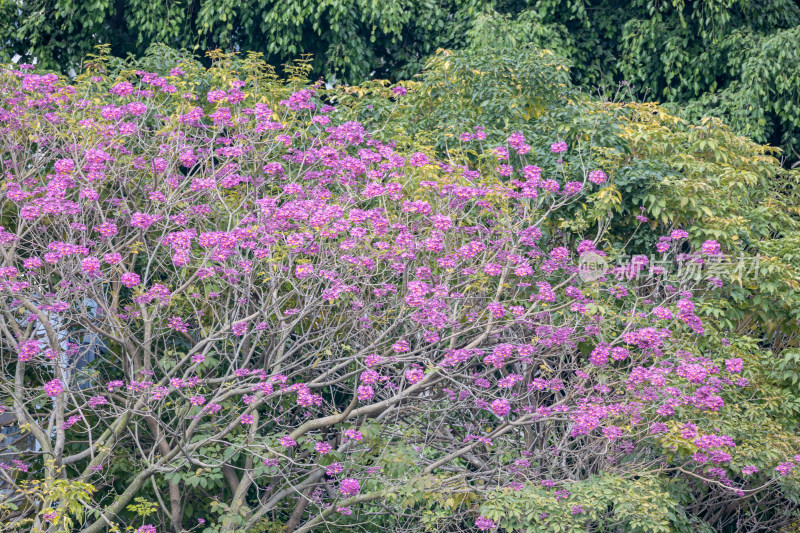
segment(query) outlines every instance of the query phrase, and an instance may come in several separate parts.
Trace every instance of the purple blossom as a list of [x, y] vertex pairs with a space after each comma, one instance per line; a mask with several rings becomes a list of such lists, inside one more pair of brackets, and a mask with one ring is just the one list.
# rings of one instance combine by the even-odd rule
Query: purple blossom
[[325, 442], [317, 442], [315, 445], [314, 450], [323, 455], [330, 453], [332, 451], [332, 447], [329, 443]]
[[346, 478], [341, 481], [340, 486], [340, 490], [341, 494], [347, 497], [354, 496], [360, 492], [360, 484], [358, 480], [351, 478]]
[[132, 273], [126, 273], [121, 276], [120, 280], [123, 285], [130, 288], [137, 287], [140, 283], [140, 278], [138, 274]]
[[499, 417], [504, 417], [508, 415], [510, 411], [510, 405], [507, 399], [503, 398], [494, 400], [491, 404], [491, 409], [494, 414]]
[[740, 373], [743, 369], [743, 360], [740, 358], [733, 358], [731, 359], [726, 359], [725, 364], [726, 370], [731, 373]]
[[297, 445], [296, 441], [289, 436], [287, 435], [288, 436], [284, 436], [279, 439], [279, 443], [284, 447], [292, 447]]
[[497, 524], [493, 521], [489, 519], [484, 516], [479, 516], [475, 522], [475, 526], [481, 531], [486, 531], [497, 528]]
[[601, 170], [594, 170], [589, 173], [588, 176], [589, 181], [593, 183], [598, 185], [602, 184], [606, 182], [607, 178], [606, 173]]
[[705, 255], [719, 255], [721, 252], [720, 245], [717, 241], [713, 240], [706, 240], [702, 245], [702, 253]]
[[59, 395], [63, 392], [64, 388], [62, 382], [58, 379], [53, 379], [44, 385], [44, 390], [47, 395], [51, 397], [55, 397]]

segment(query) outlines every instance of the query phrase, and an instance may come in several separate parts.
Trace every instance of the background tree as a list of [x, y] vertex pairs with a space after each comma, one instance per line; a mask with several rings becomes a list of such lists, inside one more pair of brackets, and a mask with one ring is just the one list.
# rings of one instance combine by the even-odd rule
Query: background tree
[[739, 133], [783, 148], [790, 163], [797, 161], [800, 138], [800, 85], [796, 73], [800, 67], [796, 44], [800, 35], [800, 5], [792, 0], [665, 1], [555, 0], [524, 1], [468, 0], [389, 1], [303, 0], [260, 1], [220, 0], [98, 0], [90, 2], [63, 0], [35, 0], [22, 2], [2, 2], [0, 24], [6, 60], [19, 53], [25, 62], [37, 57], [41, 66], [67, 72], [78, 67], [97, 43], [111, 43], [113, 54], [141, 56], [150, 45], [157, 42], [199, 53], [216, 48], [262, 52], [271, 64], [279, 65], [307, 53], [314, 54], [314, 76], [323, 76], [329, 81], [356, 83], [372, 78], [407, 79], [420, 72], [426, 58], [440, 48], [453, 49], [508, 41], [548, 48], [571, 63], [573, 80], [588, 92], [605, 85], [612, 94], [620, 82], [628, 83], [635, 99], [674, 103], [671, 112], [696, 121], [705, 116], [718, 116]]
[[205, 51], [218, 49], [262, 52], [271, 64], [279, 65], [305, 54], [313, 54], [315, 75], [324, 75], [330, 80], [355, 81], [377, 76], [398, 78], [409, 77], [420, 70], [422, 60], [442, 45], [463, 46], [474, 16], [486, 7], [486, 0], [435, 0], [423, 2], [399, 0], [389, 2], [336, 0], [221, 1], [181, 0], [174, 2], [127, 0], [101, 0], [86, 3], [55, 0], [37, 0], [4, 7], [11, 14], [15, 8], [19, 14], [5, 19], [4, 33], [9, 45], [5, 52], [7, 59], [17, 52], [27, 60], [36, 57], [42, 66], [67, 72], [71, 68], [77, 69], [86, 55], [99, 43], [110, 43], [112, 53], [120, 57], [130, 54], [140, 57], [152, 43], [162, 43], [177, 49], [185, 48], [202, 56]]

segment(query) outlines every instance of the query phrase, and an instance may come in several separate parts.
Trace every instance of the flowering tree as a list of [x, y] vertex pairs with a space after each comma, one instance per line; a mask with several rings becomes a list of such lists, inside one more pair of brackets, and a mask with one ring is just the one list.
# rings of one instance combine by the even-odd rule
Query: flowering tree
[[[792, 471], [791, 442], [767, 475], [760, 475], [733, 437], [714, 428], [729, 399], [748, 394], [740, 348], [707, 331], [695, 310], [718, 297], [720, 281], [677, 276], [666, 267], [678, 261], [700, 263], [722, 252], [714, 240], [691, 252], [682, 229], [664, 236], [656, 252], [666, 261], [655, 267], [642, 255], [625, 267], [590, 269], [613, 261], [602, 220], [582, 236], [562, 227], [587, 190], [603, 189], [611, 178], [557, 138], [549, 148], [547, 173], [526, 157], [531, 148], [520, 133], [485, 151], [480, 127], [461, 136], [475, 151], [440, 159], [374, 139], [360, 123], [338, 120], [336, 110], [318, 99], [319, 87], [278, 82], [254, 60], [230, 69], [230, 57], [207, 72], [179, 64], [164, 76], [142, 71], [89, 71], [72, 84], [21, 66], [3, 71], [0, 146], [3, 173], [0, 287], [0, 394], [10, 436], [2, 446], [3, 529], [11, 531], [316, 531], [324, 528], [417, 530], [435, 525], [455, 529], [613, 527], [659, 531], [692, 523], [679, 506], [659, 506], [664, 484], [680, 479], [707, 492], [716, 507], [747, 505], [768, 492], [772, 512], [754, 523], [784, 524], [790, 515], [774, 508]], [[518, 509], [525, 498], [542, 500], [536, 513]]]

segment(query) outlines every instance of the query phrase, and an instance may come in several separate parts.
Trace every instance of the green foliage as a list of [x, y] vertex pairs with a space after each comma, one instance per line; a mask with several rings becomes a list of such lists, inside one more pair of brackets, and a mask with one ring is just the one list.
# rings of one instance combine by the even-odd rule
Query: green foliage
[[[91, 484], [81, 481], [65, 479], [54, 479], [48, 476], [44, 479], [36, 479], [19, 482], [19, 487], [25, 496], [26, 504], [33, 502], [39, 502], [39, 518], [47, 514], [53, 517], [50, 523], [60, 531], [70, 531], [75, 527], [84, 522], [87, 508], [97, 489]], [[0, 503], [0, 508], [5, 511], [16, 511], [20, 507], [10, 502]], [[52, 468], [58, 473], [62, 470], [54, 466], [53, 460], [47, 460], [48, 468]], [[43, 531], [36, 526], [40, 523], [38, 519], [33, 521], [33, 531]], [[24, 527], [30, 525], [31, 520], [24, 520], [17, 525]]]
[[138, 497], [133, 500], [137, 503], [128, 505], [126, 509], [134, 513], [144, 521], [146, 521], [147, 517], [155, 512], [157, 507], [157, 504], [141, 497]]
[[[552, 489], [531, 484], [519, 491], [503, 490], [491, 494], [481, 508], [482, 514], [495, 521], [507, 531], [524, 531], [535, 533], [593, 530], [606, 531], [621, 528], [626, 531], [655, 533], [675, 531], [694, 531], [680, 527], [686, 520], [679, 505], [661, 485], [656, 478], [643, 476], [635, 479], [608, 474], [602, 474], [578, 482], [560, 486], [559, 490], [569, 491], [568, 498], [554, 498]], [[573, 514], [574, 506], [581, 506], [582, 512]]]
[[[723, 118], [736, 131], [763, 143], [768, 142], [783, 147], [792, 161], [797, 159], [800, 134], [797, 100], [800, 88], [796, 73], [800, 60], [797, 49], [800, 5], [793, 1], [735, 0], [698, 2], [639, 0], [632, 2], [550, 0], [536, 3], [539, 20], [545, 29], [530, 33], [534, 42], [541, 42], [541, 34], [547, 35], [550, 42], [559, 44], [558, 52], [575, 64], [574, 79], [588, 90], [599, 84], [614, 89], [622, 81], [636, 98], [674, 103], [670, 110], [693, 120], [711, 115]], [[521, 17], [510, 22], [511, 26], [530, 27], [529, 21]]]

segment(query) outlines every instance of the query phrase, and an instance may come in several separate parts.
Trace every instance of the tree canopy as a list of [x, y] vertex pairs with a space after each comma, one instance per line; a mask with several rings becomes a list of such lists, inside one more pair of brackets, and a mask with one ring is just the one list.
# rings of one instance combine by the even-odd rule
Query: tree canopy
[[0, 229], [0, 411], [7, 429], [2, 451], [0, 522], [7, 531], [251, 531], [568, 531], [776, 531], [795, 524], [800, 503], [800, 350], [798, 346], [798, 175], [780, 166], [773, 149], [738, 135], [717, 118], [693, 124], [657, 105], [593, 98], [572, 83], [566, 59], [538, 46], [501, 42], [433, 55], [416, 81], [326, 87], [310, 79], [310, 62], [292, 63], [280, 76], [256, 54], [209, 53], [209, 65], [159, 45], [140, 58], [119, 60], [102, 47], [74, 80], [14, 64], [2, 70]]

